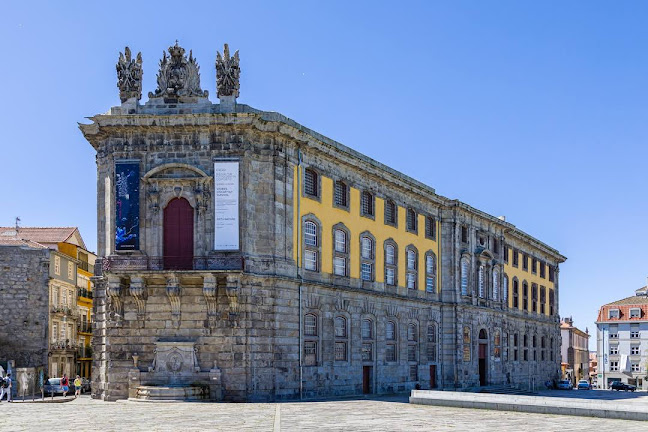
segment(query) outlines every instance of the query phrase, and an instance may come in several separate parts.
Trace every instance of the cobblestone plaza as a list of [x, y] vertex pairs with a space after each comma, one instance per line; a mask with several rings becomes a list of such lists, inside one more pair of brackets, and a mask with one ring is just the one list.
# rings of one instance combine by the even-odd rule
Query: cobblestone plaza
[[[297, 430], [356, 431], [426, 431], [467, 430], [490, 431], [535, 431], [646, 430], [642, 422], [556, 415], [548, 415], [414, 405], [408, 404], [405, 396], [366, 399], [311, 402], [269, 403], [194, 403], [182, 402], [160, 403], [128, 402], [106, 403], [85, 397], [66, 403], [0, 403], [0, 431], [26, 431], [39, 430], [64, 431], [73, 428], [77, 431], [93, 430], [110, 431], [206, 430], [215, 431], [233, 430], [242, 431], [293, 431]], [[628, 403], [645, 403], [645, 398], [634, 399]]]

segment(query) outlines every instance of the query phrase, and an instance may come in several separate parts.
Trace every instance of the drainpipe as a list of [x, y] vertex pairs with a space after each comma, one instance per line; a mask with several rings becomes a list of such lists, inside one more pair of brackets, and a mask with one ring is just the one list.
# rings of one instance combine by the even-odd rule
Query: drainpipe
[[297, 177], [295, 182], [296, 186], [297, 200], [297, 221], [294, 222], [297, 224], [297, 258], [296, 267], [297, 277], [299, 280], [298, 296], [299, 306], [299, 383], [299, 387], [300, 401], [303, 397], [303, 325], [302, 321], [303, 317], [302, 308], [302, 280], [300, 272], [301, 252], [301, 219], [300, 221], [301, 215], [300, 207], [301, 201], [301, 164], [301, 151], [298, 147], [298, 162]]

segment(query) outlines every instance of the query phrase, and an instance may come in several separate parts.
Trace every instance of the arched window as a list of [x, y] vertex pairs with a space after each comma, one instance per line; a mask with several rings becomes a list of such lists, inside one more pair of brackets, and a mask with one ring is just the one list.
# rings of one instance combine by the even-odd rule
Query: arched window
[[523, 283], [522, 287], [523, 293], [522, 292], [523, 298], [523, 310], [528, 311], [528, 303], [529, 293], [528, 284], [526, 280]]
[[396, 324], [392, 321], [387, 321], [385, 329], [385, 337], [387, 342], [386, 346], [385, 359], [388, 362], [397, 362], [397, 329]]
[[478, 268], [478, 293], [480, 298], [485, 298], [485, 269], [483, 264], [480, 264]]
[[347, 318], [338, 315], [335, 319], [335, 361], [348, 361], [348, 337]]
[[308, 220], [304, 222], [303, 232], [304, 240], [304, 269], [312, 271], [319, 271], [319, 225], [312, 221]]
[[373, 281], [374, 277], [374, 240], [366, 234], [361, 237], [361, 279], [364, 281]]
[[374, 216], [374, 198], [371, 193], [367, 191], [363, 191], [361, 195], [361, 215], [366, 216]]
[[435, 324], [429, 324], [427, 331], [427, 352], [428, 362], [437, 362], [437, 333]]
[[385, 224], [396, 226], [397, 224], [397, 207], [395, 203], [391, 200], [385, 200]]
[[406, 249], [407, 271], [406, 280], [408, 289], [416, 289], [417, 275], [417, 253], [415, 249], [411, 246]]
[[516, 277], [513, 280], [513, 307], [515, 308], [519, 308], [519, 282]]
[[436, 276], [437, 270], [436, 255], [432, 252], [428, 252], [426, 255], [426, 292], [436, 292]]
[[499, 299], [499, 273], [498, 269], [494, 269], [493, 272], [493, 283], [492, 288], [493, 286], [493, 291], [492, 296], [493, 300], [498, 301]]
[[468, 278], [469, 264], [468, 258], [465, 257], [461, 259], [461, 295], [466, 296], [468, 295]]
[[361, 323], [362, 352], [362, 361], [373, 361], [374, 343], [374, 337], [373, 320], [364, 318]]
[[390, 242], [391, 243], [385, 243], [385, 281], [387, 285], [393, 286], [397, 285], [397, 255], [396, 257], [397, 250], [396, 245]]
[[304, 364], [307, 366], [312, 366], [317, 365], [318, 359], [318, 343], [319, 345], [318, 318], [316, 314], [309, 313], [304, 316], [304, 340], [303, 344], [304, 354]]
[[348, 236], [346, 231], [340, 228], [334, 229], [334, 249], [333, 260], [334, 274], [338, 276], [348, 276], [347, 267], [348, 269]]

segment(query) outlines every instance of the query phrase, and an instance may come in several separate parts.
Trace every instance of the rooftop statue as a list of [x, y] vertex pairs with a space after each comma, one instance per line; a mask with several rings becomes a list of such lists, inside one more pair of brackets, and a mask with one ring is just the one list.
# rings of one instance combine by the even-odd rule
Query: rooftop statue
[[175, 45], [168, 48], [169, 56], [163, 51], [163, 57], [160, 61], [160, 67], [157, 77], [157, 82], [158, 88], [154, 92], [149, 92], [149, 97], [207, 97], [209, 92], [201, 90], [200, 85], [199, 67], [192, 55], [192, 51], [190, 51], [189, 58], [186, 57], [184, 48], [180, 47], [176, 41]]
[[142, 66], [142, 59], [141, 52], [137, 54], [137, 58], [134, 60], [131, 56], [130, 48], [127, 46], [124, 54], [120, 53], [118, 62], [116, 68], [118, 80], [117, 85], [120, 91], [120, 98], [122, 103], [131, 98], [141, 99], [142, 89], [142, 77], [143, 73]]
[[239, 80], [240, 76], [239, 55], [238, 50], [235, 52], [233, 57], [230, 57], [228, 44], [224, 44], [223, 56], [221, 56], [220, 52], [217, 52], [216, 66], [217, 76], [217, 94], [219, 98], [222, 96], [234, 96], [235, 98], [239, 96], [240, 83]]

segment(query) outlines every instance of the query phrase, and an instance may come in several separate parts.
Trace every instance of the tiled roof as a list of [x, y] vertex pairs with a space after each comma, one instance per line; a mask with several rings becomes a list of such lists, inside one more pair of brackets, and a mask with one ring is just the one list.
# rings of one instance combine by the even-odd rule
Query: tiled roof
[[9, 237], [4, 237], [0, 236], [0, 246], [25, 246], [33, 248], [42, 249], [47, 249], [47, 247], [39, 243], [28, 240], [21, 239]]
[[[597, 319], [598, 322], [616, 322], [639, 321], [644, 321], [648, 319], [648, 296], [644, 295], [635, 295], [606, 304], [600, 308]], [[630, 318], [630, 309], [634, 309], [638, 307], [641, 311], [639, 317]], [[609, 312], [611, 310], [619, 310], [619, 318], [609, 318]]]
[[40, 243], [55, 243], [67, 241], [74, 233], [78, 229], [75, 227], [20, 227], [17, 231], [15, 227], [0, 227], [0, 237], [8, 237], [12, 236], [17, 238], [29, 240]]

